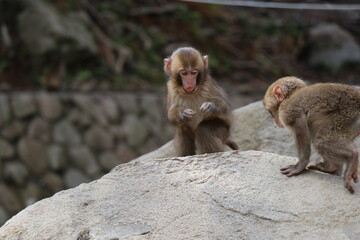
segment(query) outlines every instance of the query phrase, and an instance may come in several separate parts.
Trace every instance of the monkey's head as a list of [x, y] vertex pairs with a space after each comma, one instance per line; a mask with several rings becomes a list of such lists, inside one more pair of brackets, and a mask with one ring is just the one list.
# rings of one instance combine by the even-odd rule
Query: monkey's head
[[180, 48], [173, 52], [170, 58], [164, 58], [164, 70], [172, 79], [176, 81], [181, 88], [184, 93], [195, 93], [197, 90], [199, 84], [201, 83], [205, 76], [208, 68], [208, 56], [202, 56], [199, 51], [193, 48], [189, 47]]
[[301, 88], [306, 86], [306, 83], [302, 80], [298, 78], [290, 76], [291, 77], [284, 77], [277, 80], [269, 86], [265, 94], [263, 101], [264, 106], [269, 112], [273, 118], [274, 123], [280, 127], [284, 127], [283, 126], [279, 119], [279, 108], [282, 102], [287, 99], [297, 90]]

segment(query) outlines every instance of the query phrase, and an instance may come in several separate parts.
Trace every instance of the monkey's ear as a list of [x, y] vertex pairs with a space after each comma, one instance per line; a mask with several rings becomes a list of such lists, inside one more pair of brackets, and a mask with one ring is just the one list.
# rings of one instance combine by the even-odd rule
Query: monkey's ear
[[208, 57], [206, 54], [204, 57], [203, 55], [203, 60], [205, 69], [208, 69]]
[[171, 59], [168, 58], [164, 58], [164, 70], [166, 73], [170, 73], [171, 69]]
[[273, 89], [273, 94], [278, 102], [279, 102], [283, 101], [285, 97], [283, 92], [279, 86], [275, 86]]

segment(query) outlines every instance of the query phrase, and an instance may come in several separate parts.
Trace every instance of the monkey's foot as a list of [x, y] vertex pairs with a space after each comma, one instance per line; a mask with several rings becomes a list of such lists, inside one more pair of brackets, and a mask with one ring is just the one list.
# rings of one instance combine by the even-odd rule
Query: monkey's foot
[[305, 168], [306, 167], [300, 166], [297, 164], [295, 165], [289, 165], [280, 169], [282, 174], [283, 174], [289, 177], [300, 174]]
[[358, 182], [358, 178], [357, 171], [356, 171], [352, 174], [352, 178], [356, 184]]
[[354, 193], [354, 190], [351, 184], [351, 178], [350, 180], [346, 179], [344, 181], [344, 187], [348, 189], [350, 192], [350, 193]]
[[335, 164], [329, 163], [321, 162], [316, 164], [308, 166], [308, 169], [321, 171], [322, 172], [333, 174], [337, 172], [339, 170], [339, 166]]
[[354, 193], [354, 190], [351, 184], [351, 180], [353, 180], [356, 184], [358, 181], [357, 169], [358, 167], [358, 152], [354, 150], [352, 150], [352, 152], [353, 156], [351, 161], [347, 164], [347, 167], [345, 171], [344, 180], [344, 186], [352, 193]]
[[352, 179], [356, 184], [358, 181], [357, 169], [353, 169], [353, 171], [348, 173], [345, 173], [344, 180], [344, 187], [348, 189], [351, 193], [354, 193], [354, 190], [351, 184]]

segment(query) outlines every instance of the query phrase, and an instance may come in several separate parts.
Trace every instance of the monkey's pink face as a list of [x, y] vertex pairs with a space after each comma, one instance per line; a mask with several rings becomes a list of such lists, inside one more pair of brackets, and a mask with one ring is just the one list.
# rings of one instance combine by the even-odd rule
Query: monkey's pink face
[[272, 111], [268, 109], [267, 109], [270, 114], [272, 117], [273, 121], [278, 127], [283, 128], [284, 126], [279, 119], [279, 116], [278, 111]]
[[199, 72], [196, 70], [186, 71], [188, 70], [180, 70], [179, 73], [180, 76], [182, 81], [182, 85], [184, 90], [189, 93], [194, 92], [197, 86], [197, 77]]
[[264, 103], [265, 108], [270, 114], [272, 118], [274, 123], [279, 127], [283, 128], [284, 126], [279, 119], [279, 106], [280, 102], [277, 101], [274, 96], [270, 95], [266, 95], [263, 100], [263, 105]]

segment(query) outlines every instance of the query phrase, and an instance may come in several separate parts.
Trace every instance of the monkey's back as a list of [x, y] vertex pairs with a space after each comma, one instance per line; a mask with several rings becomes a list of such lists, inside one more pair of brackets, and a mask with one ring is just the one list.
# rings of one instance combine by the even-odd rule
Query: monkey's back
[[355, 130], [351, 128], [360, 118], [360, 91], [353, 87], [347, 85], [331, 83], [320, 83], [301, 88], [290, 97], [283, 108], [286, 114], [285, 118], [289, 118], [291, 116], [298, 116], [297, 113], [305, 113], [307, 118], [309, 129], [312, 134], [326, 134], [334, 136], [340, 132], [347, 136], [356, 137], [359, 133], [358, 125]]
[[313, 111], [318, 111], [323, 112], [334, 111], [338, 110], [344, 112], [345, 116], [347, 108], [353, 110], [348, 114], [360, 114], [360, 91], [353, 87], [348, 85], [332, 83], [319, 83], [313, 85], [307, 86], [300, 89], [296, 92], [289, 98], [289, 102], [292, 102], [292, 105], [297, 106], [303, 108], [306, 112]]

